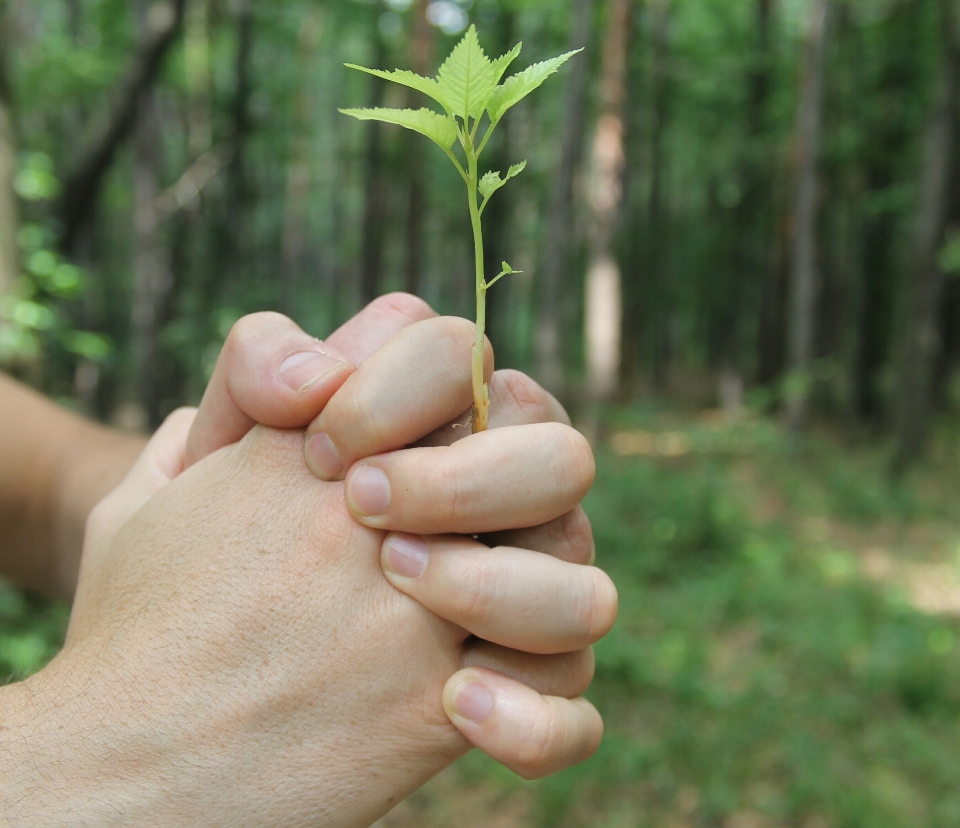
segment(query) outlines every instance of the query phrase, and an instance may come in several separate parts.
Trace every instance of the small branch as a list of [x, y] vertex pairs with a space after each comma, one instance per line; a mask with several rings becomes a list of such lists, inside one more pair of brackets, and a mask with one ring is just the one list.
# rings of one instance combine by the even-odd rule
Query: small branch
[[66, 176], [59, 212], [64, 227], [62, 243], [64, 250], [70, 251], [75, 244], [80, 227], [90, 215], [101, 183], [111, 165], [117, 149], [130, 136], [136, 123], [139, 102], [144, 91], [151, 86], [170, 47], [174, 41], [183, 18], [186, 0], [165, 0], [155, 4], [148, 13], [149, 32], [140, 44], [107, 110], [95, 119], [92, 137], [79, 154], [80, 159], [71, 173]]
[[175, 183], [158, 196], [155, 202], [155, 208], [161, 220], [169, 219], [181, 210], [190, 206], [197, 200], [205, 186], [218, 175], [229, 162], [234, 153], [233, 148], [218, 146], [203, 154], [192, 163]]
[[510, 269], [511, 270], [504, 270], [497, 276], [489, 282], [485, 283], [484, 290], [489, 290], [495, 283], [505, 276], [510, 275], [523, 273], [523, 271], [518, 271]]

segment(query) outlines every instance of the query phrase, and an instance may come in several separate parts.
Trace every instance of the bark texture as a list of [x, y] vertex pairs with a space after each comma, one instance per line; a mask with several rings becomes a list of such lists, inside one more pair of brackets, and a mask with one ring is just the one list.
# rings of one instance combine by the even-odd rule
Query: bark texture
[[814, 0], [810, 7], [804, 60], [803, 81], [797, 120], [794, 225], [790, 270], [790, 301], [789, 368], [795, 380], [788, 392], [786, 403], [788, 422], [791, 429], [798, 430], [804, 426], [807, 415], [810, 373], [814, 352], [818, 280], [818, 167], [822, 130], [827, 40], [831, 11], [831, 0]]
[[892, 468], [895, 474], [902, 473], [921, 453], [929, 429], [935, 373], [942, 347], [940, 326], [944, 292], [944, 276], [936, 258], [943, 241], [948, 203], [948, 184], [951, 173], [951, 160], [955, 142], [955, 126], [960, 66], [960, 35], [955, 7], [952, 0], [940, 0], [942, 51], [939, 75], [925, 132], [918, 196], [913, 258], [913, 279], [910, 309], [900, 366], [898, 440]]

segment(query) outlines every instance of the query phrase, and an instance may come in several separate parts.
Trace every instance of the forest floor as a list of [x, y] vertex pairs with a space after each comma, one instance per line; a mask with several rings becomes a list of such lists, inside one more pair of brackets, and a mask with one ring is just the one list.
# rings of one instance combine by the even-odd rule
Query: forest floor
[[[608, 722], [604, 744], [593, 760], [550, 779], [528, 784], [474, 752], [383, 818], [379, 828], [903, 828], [960, 827], [960, 435], [952, 430], [938, 433], [933, 460], [900, 484], [889, 482], [885, 448], [823, 431], [797, 443], [769, 419], [696, 413], [618, 411], [611, 416], [609, 436], [598, 450], [598, 478], [587, 504], [597, 537], [598, 563], [611, 573], [621, 593], [621, 614], [614, 631], [597, 647], [597, 678], [590, 694]], [[3, 587], [0, 591], [0, 670], [9, 677], [37, 668], [56, 651], [67, 618], [65, 610]]]

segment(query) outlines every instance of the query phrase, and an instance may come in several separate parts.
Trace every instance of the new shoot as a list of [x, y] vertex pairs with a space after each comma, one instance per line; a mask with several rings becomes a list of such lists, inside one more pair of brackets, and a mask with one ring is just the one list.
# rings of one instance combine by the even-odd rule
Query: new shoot
[[481, 176], [479, 172], [480, 157], [505, 113], [539, 86], [577, 51], [533, 65], [503, 81], [507, 69], [520, 54], [522, 43], [496, 60], [489, 59], [482, 50], [475, 27], [471, 26], [440, 68], [436, 79], [426, 78], [409, 71], [384, 71], [346, 64], [352, 68], [422, 92], [442, 107], [443, 113], [430, 109], [342, 109], [342, 113], [363, 120], [373, 120], [398, 125], [422, 134], [438, 145], [453, 163], [466, 185], [475, 252], [476, 284], [476, 335], [472, 356], [472, 375], [474, 402], [472, 423], [474, 433], [487, 430], [489, 399], [483, 373], [484, 341], [486, 319], [486, 292], [503, 277], [519, 272], [503, 261], [500, 273], [488, 281], [485, 276], [481, 217], [492, 196], [509, 180], [525, 170], [525, 161], [510, 167], [506, 174], [492, 170]]

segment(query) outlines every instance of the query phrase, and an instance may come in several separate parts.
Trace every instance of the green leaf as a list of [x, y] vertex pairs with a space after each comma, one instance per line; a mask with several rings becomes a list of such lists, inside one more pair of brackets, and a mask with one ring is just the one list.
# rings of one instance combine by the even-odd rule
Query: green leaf
[[527, 69], [509, 78], [492, 92], [486, 104], [492, 122], [498, 122], [505, 112], [541, 85], [547, 78], [558, 70], [564, 63], [581, 50], [576, 50], [546, 61], [532, 65]]
[[373, 120], [398, 125], [417, 132], [431, 139], [445, 150], [449, 150], [457, 139], [458, 131], [456, 121], [450, 116], [445, 116], [426, 108], [415, 110], [409, 109], [368, 108], [364, 109], [341, 109], [340, 112], [360, 120]]
[[450, 114], [454, 114], [449, 102], [443, 94], [436, 80], [429, 78], [425, 78], [413, 72], [405, 70], [387, 71], [372, 69], [353, 64], [345, 63], [346, 67], [370, 74], [401, 85], [420, 91], [441, 105]]
[[484, 199], [484, 203], [499, 189], [509, 180], [520, 174], [525, 169], [527, 161], [523, 161], [510, 167], [506, 177], [502, 177], [500, 172], [496, 171], [491, 171], [487, 173], [481, 178], [478, 188], [481, 195]]
[[524, 271], [520, 271], [513, 269], [506, 261], [502, 261], [502, 270], [496, 277], [489, 282], [485, 284], [485, 288], [488, 289], [494, 285], [498, 281], [506, 275], [520, 274]]
[[438, 82], [441, 93], [450, 104], [451, 112], [466, 121], [468, 117], [480, 118], [497, 83], [497, 71], [494, 63], [489, 60], [480, 46], [475, 26], [471, 25], [467, 32], [440, 68], [438, 75]]
[[509, 52], [493, 62], [495, 73], [495, 83], [499, 84], [507, 69], [520, 54], [522, 47], [522, 42], [520, 42]]

